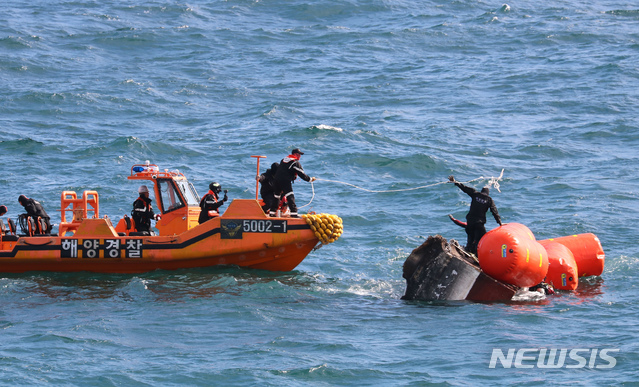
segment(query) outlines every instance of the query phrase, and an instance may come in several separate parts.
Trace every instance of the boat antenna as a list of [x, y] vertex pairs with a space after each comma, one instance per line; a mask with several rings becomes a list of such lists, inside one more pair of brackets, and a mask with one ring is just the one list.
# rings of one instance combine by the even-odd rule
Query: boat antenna
[[257, 164], [256, 183], [256, 200], [258, 200], [259, 183], [260, 169], [260, 159], [262, 158], [266, 158], [266, 156], [253, 155], [250, 157], [253, 157], [257, 159]]

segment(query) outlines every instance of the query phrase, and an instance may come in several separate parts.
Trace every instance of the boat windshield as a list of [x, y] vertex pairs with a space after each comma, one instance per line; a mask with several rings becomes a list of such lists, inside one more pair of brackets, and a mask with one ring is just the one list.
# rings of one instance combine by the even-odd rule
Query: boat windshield
[[172, 179], [157, 179], [157, 185], [161, 196], [157, 206], [161, 206], [162, 213], [165, 213], [174, 210], [178, 208], [184, 207], [183, 199], [176, 190], [175, 186]]
[[179, 180], [175, 182], [179, 187], [181, 191], [183, 196], [186, 200], [189, 206], [199, 206], [199, 197], [193, 186], [185, 180]]

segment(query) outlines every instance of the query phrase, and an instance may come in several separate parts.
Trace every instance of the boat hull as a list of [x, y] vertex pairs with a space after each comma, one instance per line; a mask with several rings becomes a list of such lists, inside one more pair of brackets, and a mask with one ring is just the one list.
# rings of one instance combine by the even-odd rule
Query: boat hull
[[20, 237], [15, 240], [5, 237], [0, 243], [0, 272], [11, 273], [21, 273], [31, 271], [72, 272], [85, 271], [103, 273], [139, 273], [157, 270], [170, 270], [228, 265], [275, 271], [289, 271], [297, 267], [319, 242], [309, 225], [302, 218], [267, 218], [256, 201], [239, 201], [232, 205], [224, 216], [212, 219], [179, 235], [167, 236], [136, 236], [119, 234], [107, 219], [86, 219], [72, 236], [48, 236]]
[[20, 273], [32, 271], [71, 272], [84, 271], [102, 273], [141, 273], [156, 270], [172, 270], [188, 268], [197, 268], [224, 265], [236, 265], [242, 267], [274, 271], [291, 271], [300, 264], [316, 245], [317, 240], [308, 240], [255, 251], [249, 251], [229, 253], [211, 251], [211, 254], [197, 257], [191, 256], [185, 252], [166, 259], [159, 250], [150, 249], [146, 251], [144, 256], [139, 258], [124, 257], [116, 258], [97, 257], [93, 258], [61, 258], [59, 253], [54, 251], [60, 249], [60, 244], [52, 243], [45, 246], [56, 250], [30, 249], [25, 250], [21, 249], [13, 256], [0, 258], [0, 272], [9, 273]]

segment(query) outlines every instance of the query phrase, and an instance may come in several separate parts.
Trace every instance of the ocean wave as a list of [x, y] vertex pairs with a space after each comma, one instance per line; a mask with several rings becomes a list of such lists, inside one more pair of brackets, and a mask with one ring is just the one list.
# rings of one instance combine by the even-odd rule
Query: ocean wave
[[[0, 46], [7, 50], [24, 49], [31, 48], [32, 44], [23, 37], [17, 36], [7, 36], [0, 39]], [[32, 36], [32, 38], [37, 38], [36, 36]]]
[[313, 125], [308, 128], [309, 129], [313, 131], [317, 130], [318, 131], [326, 130], [330, 130], [338, 132], [343, 132], [343, 130], [342, 128], [330, 126], [330, 125], [321, 124], [319, 125]]
[[609, 11], [605, 11], [606, 14], [620, 16], [639, 17], [639, 10], [611, 10]]
[[612, 257], [608, 256], [606, 261], [605, 270], [604, 276], [608, 277], [609, 275], [613, 276], [619, 280], [621, 280], [624, 278], [633, 277], [639, 274], [639, 257], [635, 256], [629, 256], [624, 254], [618, 257]]
[[[7, 140], [0, 140], [1, 145], [3, 150], [7, 151], [11, 151], [13, 150], [21, 152], [29, 152], [40, 148], [44, 146], [44, 143], [27, 137], [28, 138], [23, 138]], [[2, 134], [6, 135], [5, 133]]]
[[112, 139], [108, 142], [97, 145], [92, 145], [73, 150], [72, 153], [79, 157], [109, 156], [115, 154], [122, 156], [134, 163], [142, 163], [149, 158], [152, 163], [161, 163], [163, 159], [179, 156], [185, 158], [199, 156], [203, 154], [202, 152], [191, 148], [183, 143], [179, 145], [164, 141], [155, 141], [132, 136], [126, 137], [119, 137]]
[[395, 156], [362, 152], [357, 154], [351, 154], [344, 157], [346, 163], [350, 168], [375, 169], [377, 174], [381, 176], [390, 173], [397, 174], [398, 177], [424, 177], [426, 172], [437, 170], [439, 165], [437, 161], [431, 156], [423, 153], [415, 153], [407, 155], [399, 155]]

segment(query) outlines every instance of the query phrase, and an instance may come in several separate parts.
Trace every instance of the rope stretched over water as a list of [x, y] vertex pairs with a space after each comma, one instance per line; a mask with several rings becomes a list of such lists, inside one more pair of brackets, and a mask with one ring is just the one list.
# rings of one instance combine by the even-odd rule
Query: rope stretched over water
[[372, 193], [386, 193], [399, 192], [415, 190], [431, 187], [442, 184], [448, 183], [448, 180], [432, 184], [416, 187], [403, 189], [383, 190], [372, 190], [360, 187], [353, 184], [334, 180], [323, 179], [321, 178], [316, 178], [316, 180], [329, 182], [341, 184], [350, 186], [357, 189]]
[[[372, 190], [357, 186], [353, 184], [345, 182], [320, 178], [316, 178], [316, 181], [324, 181], [333, 183], [346, 185], [361, 190], [371, 193], [388, 193], [409, 191], [427, 188], [448, 183], [451, 181], [447, 180], [444, 181], [422, 186], [410, 188], [403, 189], [381, 190]], [[463, 183], [466, 184], [476, 181], [482, 180], [489, 179], [487, 186], [490, 187], [492, 186], [500, 192], [500, 188], [499, 181], [503, 178], [504, 169], [502, 169], [499, 177], [491, 177], [489, 178], [481, 176]], [[312, 195], [311, 200], [306, 204], [297, 208], [303, 208], [309, 206], [312, 202], [315, 196], [314, 185], [311, 181]]]

